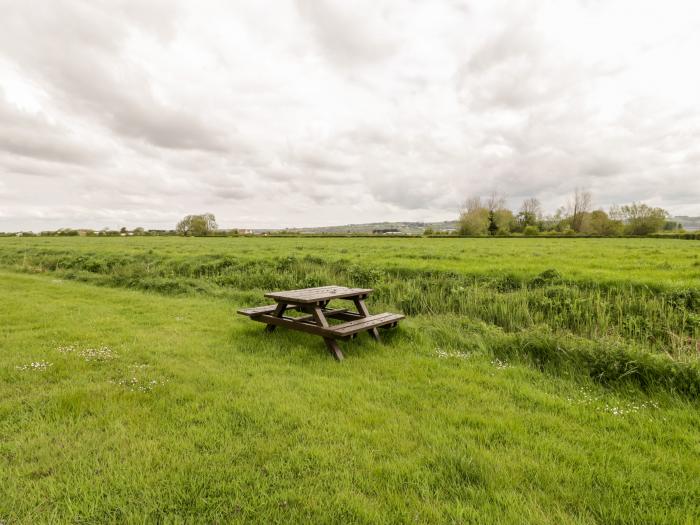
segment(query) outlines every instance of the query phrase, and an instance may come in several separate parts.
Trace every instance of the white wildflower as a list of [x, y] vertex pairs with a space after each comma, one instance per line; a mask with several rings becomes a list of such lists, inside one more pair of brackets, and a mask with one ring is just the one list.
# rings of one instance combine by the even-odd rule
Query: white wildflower
[[104, 346], [97, 348], [87, 348], [79, 352], [78, 355], [86, 361], [105, 361], [113, 359], [117, 357], [115, 353], [112, 350], [112, 349], [106, 346]]
[[446, 351], [436, 347], [436, 355], [440, 358], [452, 358], [465, 359], [470, 357], [470, 354], [462, 352], [456, 351]]
[[498, 369], [505, 369], [509, 367], [508, 363], [497, 358], [495, 358], [495, 359], [491, 361], [491, 364], [495, 366]]
[[32, 362], [25, 365], [21, 365], [14, 367], [18, 370], [29, 370], [44, 371], [54, 364], [44, 361], [38, 361], [36, 362]]

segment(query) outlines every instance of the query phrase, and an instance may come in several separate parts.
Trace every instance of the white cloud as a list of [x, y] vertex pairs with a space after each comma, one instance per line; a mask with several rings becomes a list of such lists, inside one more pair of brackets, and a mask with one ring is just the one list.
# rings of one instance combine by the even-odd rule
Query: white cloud
[[505, 191], [514, 207], [524, 198], [536, 194], [552, 210], [577, 186], [590, 188], [600, 206], [640, 199], [681, 214], [700, 215], [700, 71], [694, 66], [700, 47], [700, 7], [694, 2], [638, 3], [630, 0], [538, 2], [427, 2], [314, 0], [264, 1], [143, 2], [113, 1], [0, 2], [0, 229], [53, 228], [64, 226], [171, 226], [185, 213], [213, 211], [223, 226], [266, 227], [388, 220], [452, 218], [467, 194]]

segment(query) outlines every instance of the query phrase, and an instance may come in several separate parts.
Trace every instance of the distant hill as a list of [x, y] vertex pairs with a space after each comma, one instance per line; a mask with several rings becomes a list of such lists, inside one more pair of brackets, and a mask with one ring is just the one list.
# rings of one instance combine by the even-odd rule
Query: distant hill
[[422, 234], [428, 227], [435, 231], [450, 231], [457, 228], [457, 221], [442, 221], [440, 222], [385, 222], [316, 227], [298, 228], [290, 228], [276, 231], [282, 231], [298, 233], [327, 234], [361, 234], [384, 233], [389, 234], [393, 233], [400, 234]]
[[671, 220], [682, 224], [684, 229], [689, 230], [700, 230], [700, 217], [678, 216], [674, 216]]

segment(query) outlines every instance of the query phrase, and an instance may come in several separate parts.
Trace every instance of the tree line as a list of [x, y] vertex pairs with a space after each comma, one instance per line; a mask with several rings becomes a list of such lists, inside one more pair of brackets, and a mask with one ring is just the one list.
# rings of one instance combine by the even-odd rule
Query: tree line
[[474, 196], [467, 199], [460, 212], [458, 234], [471, 236], [496, 235], [506, 236], [512, 234], [535, 235], [546, 233], [570, 235], [618, 236], [625, 235], [643, 236], [662, 231], [680, 231], [681, 224], [669, 220], [670, 214], [664, 209], [634, 202], [624, 206], [612, 206], [607, 212], [602, 209], [593, 209], [591, 192], [577, 188], [571, 198], [552, 215], [546, 216], [538, 199], [533, 197], [524, 200], [518, 211], [514, 212], [506, 207], [506, 200], [504, 196], [496, 192], [485, 198]]

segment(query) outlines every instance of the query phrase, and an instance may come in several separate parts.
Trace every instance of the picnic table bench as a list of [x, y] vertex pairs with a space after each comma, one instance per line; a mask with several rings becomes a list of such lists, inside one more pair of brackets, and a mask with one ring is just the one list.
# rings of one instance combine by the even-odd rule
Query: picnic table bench
[[[359, 333], [366, 331], [376, 340], [380, 341], [378, 327], [395, 327], [404, 315], [386, 312], [381, 314], [370, 315], [364, 301], [374, 290], [363, 288], [350, 288], [339, 286], [325, 286], [320, 287], [267, 293], [265, 296], [274, 300], [276, 304], [237, 310], [238, 313], [267, 324], [266, 331], [273, 332], [277, 326], [284, 326], [288, 328], [322, 336], [330, 353], [338, 360], [343, 360], [343, 355], [335, 339], [353, 338]], [[347, 300], [353, 302], [356, 312], [346, 308], [328, 308], [330, 300]], [[291, 311], [301, 312], [302, 315], [294, 316], [284, 315]], [[328, 319], [344, 321], [338, 324], [330, 324]]]

